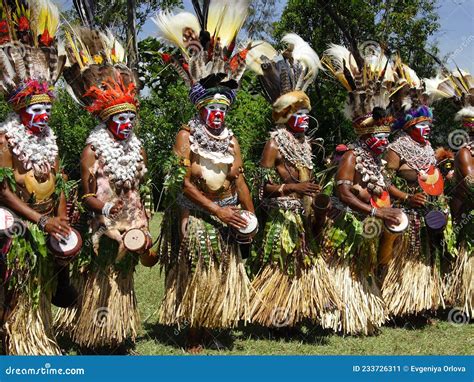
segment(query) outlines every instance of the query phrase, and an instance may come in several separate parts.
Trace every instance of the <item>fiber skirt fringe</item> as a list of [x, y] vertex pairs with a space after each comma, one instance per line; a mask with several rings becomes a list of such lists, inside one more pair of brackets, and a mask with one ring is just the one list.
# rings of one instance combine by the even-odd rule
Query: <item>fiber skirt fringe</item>
[[[396, 316], [403, 316], [422, 313], [423, 311], [435, 310], [444, 305], [443, 292], [443, 284], [442, 277], [438, 268], [434, 265], [434, 261], [429, 254], [422, 254], [420, 250], [416, 249], [410, 248], [410, 236], [413, 235], [410, 230], [395, 240], [393, 250], [393, 256], [388, 265], [382, 288], [382, 294], [391, 315]], [[420, 234], [416, 232], [414, 234]]]
[[327, 325], [335, 328], [335, 330], [347, 335], [371, 335], [375, 334], [388, 318], [386, 306], [382, 298], [382, 294], [374, 278], [370, 278], [362, 272], [355, 272], [349, 262], [339, 258], [330, 266], [330, 272], [332, 276], [332, 281], [339, 291], [343, 306], [339, 315], [326, 315], [323, 318]]
[[160, 310], [160, 323], [166, 325], [172, 325], [209, 328], [228, 328], [235, 327], [242, 319], [246, 324], [250, 319], [250, 283], [241, 256], [239, 247], [225, 232], [218, 229], [219, 222], [204, 221], [201, 217], [190, 215], [185, 236], [182, 241], [177, 255], [174, 260], [165, 267], [166, 271], [165, 293]]
[[18, 298], [4, 325], [5, 337], [5, 348], [4, 350], [7, 355], [62, 355], [53, 333], [51, 303], [46, 294], [41, 293], [38, 307], [33, 308], [29, 297], [25, 293], [21, 293]]
[[289, 275], [274, 264], [267, 265], [257, 274], [252, 284], [254, 291], [251, 302], [252, 312], [252, 321], [267, 327], [273, 327], [294, 326], [303, 320], [308, 319], [327, 328], [336, 329], [332, 324], [335, 320], [327, 320], [327, 317], [337, 316], [337, 305], [339, 301], [337, 294], [333, 291], [333, 287], [325, 261], [321, 258], [316, 258], [312, 266], [298, 270], [295, 275]]
[[255, 246], [256, 250], [253, 254], [250, 267], [256, 275], [252, 283], [254, 291], [251, 302], [252, 310], [252, 321], [264, 326], [273, 327], [294, 326], [303, 320], [310, 320], [327, 328], [327, 322], [321, 320], [326, 315], [336, 315], [340, 305], [340, 301], [331, 281], [327, 265], [323, 258], [319, 255], [320, 249], [317, 239], [313, 237], [311, 230], [307, 227], [302, 213], [291, 209], [285, 209], [277, 207], [271, 207], [266, 210], [267, 216], [263, 233]]
[[115, 347], [119, 346], [129, 339], [134, 342], [140, 327], [140, 320], [134, 288], [133, 270], [126, 272], [115, 271], [112, 265], [102, 270], [92, 271], [80, 277], [84, 277], [84, 281], [78, 283], [83, 285], [82, 294], [75, 307], [60, 310], [56, 317], [55, 324], [61, 334], [67, 335], [79, 346], [88, 348]]
[[460, 244], [460, 250], [456, 260], [456, 262], [452, 271], [447, 279], [447, 289], [445, 297], [447, 305], [457, 307], [463, 311], [470, 319], [474, 318], [474, 255], [468, 251], [470, 247], [466, 242]]

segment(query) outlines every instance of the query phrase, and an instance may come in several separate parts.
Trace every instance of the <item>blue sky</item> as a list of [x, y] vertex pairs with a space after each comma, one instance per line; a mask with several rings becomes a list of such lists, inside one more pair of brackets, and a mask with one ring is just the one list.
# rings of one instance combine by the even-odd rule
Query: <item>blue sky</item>
[[[449, 62], [449, 67], [454, 67], [453, 60], [457, 63], [459, 67], [474, 73], [474, 0], [438, 0], [439, 8], [440, 22], [441, 26], [439, 31], [432, 38], [432, 42], [436, 41], [440, 49], [440, 56], [444, 57], [448, 56], [452, 58]], [[140, 39], [154, 34], [154, 24], [149, 20], [140, 34]], [[57, 2], [63, 9], [71, 7], [73, 1], [69, 0], [61, 0]], [[280, 0], [276, 14], [280, 14], [287, 0]], [[191, 9], [191, 0], [184, 0], [185, 8]]]

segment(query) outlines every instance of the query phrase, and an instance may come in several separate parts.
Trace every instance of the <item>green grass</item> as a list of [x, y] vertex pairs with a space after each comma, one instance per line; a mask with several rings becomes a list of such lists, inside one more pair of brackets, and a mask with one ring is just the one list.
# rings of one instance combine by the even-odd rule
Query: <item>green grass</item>
[[[254, 326], [240, 327], [236, 330], [212, 332], [212, 335], [228, 348], [222, 351], [204, 349], [203, 354], [221, 355], [225, 354], [238, 355], [308, 355], [313, 354], [334, 355], [450, 355], [471, 354], [474, 347], [474, 328], [473, 324], [455, 325], [448, 322], [444, 313], [438, 317], [434, 317], [431, 324], [415, 329], [391, 326], [382, 327], [379, 335], [371, 337], [345, 337], [327, 332], [310, 325], [304, 325], [289, 332], [284, 330], [276, 331]], [[158, 267], [148, 268], [139, 265], [136, 272], [135, 285], [143, 325], [135, 349], [136, 353], [146, 355], [174, 355], [185, 354], [184, 350], [186, 334], [186, 328], [166, 327], [157, 324], [159, 305], [164, 292], [163, 278]], [[160, 220], [158, 216], [152, 223], [152, 234], [156, 238]]]

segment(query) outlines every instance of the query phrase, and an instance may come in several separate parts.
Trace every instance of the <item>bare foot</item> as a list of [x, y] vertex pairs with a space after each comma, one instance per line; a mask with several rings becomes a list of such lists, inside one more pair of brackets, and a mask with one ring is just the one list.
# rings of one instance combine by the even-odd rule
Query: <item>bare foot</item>
[[188, 353], [193, 354], [198, 354], [202, 353], [203, 349], [204, 349], [202, 345], [198, 344], [200, 345], [190, 346], [188, 346], [186, 350]]
[[188, 334], [187, 344], [186, 351], [191, 354], [200, 354], [203, 350], [204, 349], [202, 344], [204, 339], [204, 333], [203, 329], [199, 328], [190, 328]]

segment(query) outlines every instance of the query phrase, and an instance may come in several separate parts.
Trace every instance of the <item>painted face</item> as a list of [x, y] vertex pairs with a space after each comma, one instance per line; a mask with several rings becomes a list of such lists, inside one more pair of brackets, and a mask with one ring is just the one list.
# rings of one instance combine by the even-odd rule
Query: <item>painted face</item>
[[431, 123], [427, 121], [424, 121], [417, 124], [411, 129], [410, 128], [409, 134], [412, 139], [421, 144], [425, 144], [428, 142], [431, 129]]
[[223, 127], [226, 114], [228, 106], [216, 103], [212, 103], [200, 109], [200, 115], [201, 119], [209, 128], [218, 130]]
[[307, 130], [309, 122], [309, 115], [308, 117], [309, 110], [305, 109], [301, 109], [296, 112], [297, 113], [292, 114], [290, 118], [287, 122], [287, 124], [291, 131], [295, 133], [303, 133]]
[[389, 142], [388, 143], [388, 138], [389, 134], [385, 133], [376, 133], [378, 134], [373, 134], [368, 138], [365, 141], [365, 142], [372, 152], [377, 155], [381, 155], [387, 147]]
[[135, 124], [136, 116], [134, 112], [129, 111], [121, 113], [113, 115], [108, 121], [107, 126], [108, 128], [117, 139], [122, 140], [127, 139], [130, 135], [132, 131]]
[[39, 134], [43, 132], [48, 126], [48, 122], [51, 114], [51, 110], [52, 106], [50, 103], [41, 103], [37, 104], [34, 104], [20, 110], [19, 114], [21, 122], [32, 134]]

